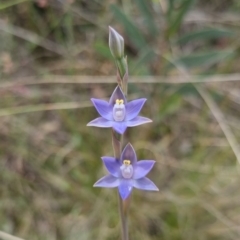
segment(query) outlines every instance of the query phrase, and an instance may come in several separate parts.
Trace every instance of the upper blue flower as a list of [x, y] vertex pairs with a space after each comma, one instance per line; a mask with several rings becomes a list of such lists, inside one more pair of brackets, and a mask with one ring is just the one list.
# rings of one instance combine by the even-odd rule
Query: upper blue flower
[[111, 188], [118, 187], [120, 195], [124, 199], [128, 198], [131, 192], [133, 187], [144, 190], [158, 191], [158, 189], [154, 183], [146, 177], [145, 177], [149, 172], [152, 168], [155, 163], [155, 160], [145, 160], [137, 161], [137, 157], [134, 149], [131, 144], [127, 144], [122, 153], [120, 159], [115, 158], [106, 156], [102, 158], [104, 164], [110, 174], [102, 178], [95, 183], [93, 187], [102, 187]]
[[144, 104], [147, 99], [143, 98], [134, 100], [128, 103], [122, 91], [118, 85], [114, 91], [109, 101], [101, 100], [92, 98], [91, 100], [96, 109], [101, 116], [101, 117], [95, 119], [87, 124], [87, 126], [92, 126], [106, 128], [111, 127], [120, 134], [124, 133], [127, 127], [132, 127], [140, 125], [146, 123], [153, 121], [144, 117], [138, 116], [138, 115]]

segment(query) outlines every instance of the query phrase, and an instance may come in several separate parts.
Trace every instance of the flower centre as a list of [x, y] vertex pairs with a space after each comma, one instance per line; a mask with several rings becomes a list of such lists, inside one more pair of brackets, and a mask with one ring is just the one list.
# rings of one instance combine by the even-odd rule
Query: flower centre
[[125, 117], [125, 107], [123, 99], [117, 99], [115, 104], [113, 108], [113, 117], [115, 121], [123, 121]]
[[129, 160], [124, 160], [122, 166], [120, 167], [122, 175], [125, 179], [130, 179], [132, 177], [133, 173], [133, 166], [131, 165], [131, 161]]

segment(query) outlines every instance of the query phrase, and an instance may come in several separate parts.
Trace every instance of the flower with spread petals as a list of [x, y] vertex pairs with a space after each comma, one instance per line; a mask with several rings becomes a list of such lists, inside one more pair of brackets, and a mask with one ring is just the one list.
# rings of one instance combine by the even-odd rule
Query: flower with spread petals
[[118, 187], [120, 195], [123, 200], [127, 199], [131, 192], [133, 187], [143, 190], [158, 191], [158, 189], [154, 183], [149, 179], [146, 176], [152, 168], [155, 162], [154, 160], [145, 160], [137, 161], [137, 157], [134, 149], [131, 144], [127, 144], [122, 153], [120, 159], [117, 159], [113, 157], [103, 156], [102, 160], [105, 166], [109, 173], [109, 175], [105, 176], [99, 180], [94, 184], [94, 187], [100, 187], [111, 188]]
[[113, 93], [108, 102], [104, 100], [96, 99], [92, 98], [91, 100], [96, 109], [101, 116], [101, 117], [95, 119], [87, 124], [87, 126], [93, 126], [97, 127], [106, 128], [112, 127], [114, 130], [120, 134], [124, 133], [127, 127], [132, 127], [147, 123], [152, 121], [148, 118], [142, 117], [138, 115], [144, 104], [146, 100], [145, 98], [138, 99], [128, 102], [127, 101], [122, 91], [118, 85]]

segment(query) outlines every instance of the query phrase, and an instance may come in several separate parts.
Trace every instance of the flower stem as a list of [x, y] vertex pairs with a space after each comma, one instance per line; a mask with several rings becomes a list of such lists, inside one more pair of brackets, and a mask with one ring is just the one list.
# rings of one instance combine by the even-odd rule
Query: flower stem
[[[129, 239], [128, 234], [128, 228], [127, 213], [128, 211], [127, 206], [124, 200], [122, 200], [122, 199], [119, 193], [118, 192], [119, 204], [119, 211], [121, 220], [122, 240], [127, 240]], [[121, 153], [122, 151], [123, 145], [123, 141], [124, 135], [121, 135], [120, 137], [120, 141]]]
[[120, 59], [118, 59], [116, 60], [116, 64], [120, 74], [121, 78], [123, 78], [125, 73], [126, 73], [127, 62], [125, 58], [124, 57]]
[[[122, 240], [128, 240], [128, 229], [127, 216], [128, 204], [127, 202], [128, 200], [123, 201], [118, 191], [119, 212], [121, 224], [121, 228]], [[113, 129], [112, 134], [112, 142], [114, 150], [114, 154], [117, 159], [120, 159], [121, 151], [122, 153], [123, 139], [124, 135], [121, 135], [117, 134]]]
[[[128, 72], [127, 59], [128, 58], [124, 57], [117, 58], [114, 53], [113, 56], [115, 57], [116, 65], [118, 70], [118, 74], [120, 78], [118, 78], [118, 83], [124, 93], [125, 96], [127, 97]], [[119, 211], [121, 223], [122, 240], [129, 240], [128, 233], [127, 213], [129, 207], [130, 199], [123, 200], [118, 192], [119, 207]], [[120, 159], [121, 154], [123, 146], [123, 144], [124, 134], [121, 135], [112, 130], [112, 141], [114, 152], [115, 158]], [[110, 49], [114, 50], [114, 45], [110, 44]], [[110, 33], [113, 33], [112, 29]], [[115, 43], [113, 42], [109, 41], [111, 42], [110, 43]], [[116, 34], [113, 36], [112, 34], [113, 38]]]
[[124, 202], [121, 197], [119, 193], [118, 192], [119, 206], [119, 210], [121, 222], [121, 226], [122, 240], [126, 240], [130, 239], [128, 237], [128, 229], [127, 212], [125, 208], [124, 210]]

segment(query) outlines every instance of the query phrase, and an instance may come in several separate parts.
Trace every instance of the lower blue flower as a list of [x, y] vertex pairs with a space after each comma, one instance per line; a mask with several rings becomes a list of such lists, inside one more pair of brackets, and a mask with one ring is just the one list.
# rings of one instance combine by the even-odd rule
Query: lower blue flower
[[155, 184], [149, 179], [146, 176], [152, 168], [155, 163], [155, 160], [145, 160], [137, 161], [137, 157], [134, 149], [131, 144], [127, 144], [123, 151], [119, 160], [113, 157], [106, 156], [102, 157], [103, 162], [109, 173], [109, 175], [105, 176], [99, 180], [94, 184], [94, 187], [100, 187], [111, 188], [118, 187], [118, 189], [122, 199], [124, 200], [128, 198], [133, 188], [134, 187], [142, 190], [157, 191], [159, 190]]

